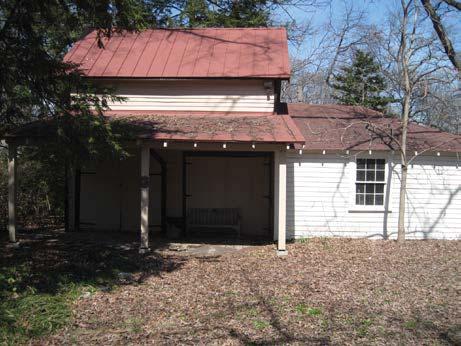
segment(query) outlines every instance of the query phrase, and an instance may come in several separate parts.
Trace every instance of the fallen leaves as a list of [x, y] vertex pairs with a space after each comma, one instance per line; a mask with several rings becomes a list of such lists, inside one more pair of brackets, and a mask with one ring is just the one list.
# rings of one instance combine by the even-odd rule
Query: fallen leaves
[[[160, 275], [144, 275], [142, 280], [129, 281], [109, 292], [98, 292], [77, 301], [74, 307], [74, 323], [51, 337], [39, 340], [41, 344], [195, 344], [237, 345], [250, 343], [265, 344], [445, 344], [451, 335], [457, 335], [461, 321], [461, 305], [459, 285], [461, 262], [461, 241], [408, 241], [403, 246], [392, 241], [329, 239], [311, 239], [307, 242], [292, 244], [288, 246], [289, 255], [282, 259], [277, 257], [273, 245], [255, 246], [207, 260], [202, 257], [179, 256], [171, 257], [171, 252], [160, 250], [155, 254], [156, 262], [147, 262], [142, 270], [148, 270], [148, 263], [157, 263], [155, 268], [161, 270]], [[120, 275], [124, 279], [138, 277], [138, 271]]]

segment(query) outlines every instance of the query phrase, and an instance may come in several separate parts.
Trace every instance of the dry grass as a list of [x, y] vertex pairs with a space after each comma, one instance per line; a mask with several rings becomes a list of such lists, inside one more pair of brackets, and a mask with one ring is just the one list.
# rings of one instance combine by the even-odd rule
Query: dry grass
[[330, 239], [312, 239], [289, 246], [289, 255], [284, 258], [276, 257], [273, 245], [253, 247], [240, 252], [219, 257], [186, 258], [162, 254], [142, 259], [146, 264], [153, 260], [161, 262], [155, 275], [145, 275], [146, 266], [140, 266], [136, 283], [126, 284], [108, 292], [99, 291], [75, 302], [72, 322], [55, 334], [35, 341], [39, 344], [203, 344], [230, 345], [253, 344], [380, 344], [392, 345], [413, 344], [421, 345], [450, 344], [451, 335], [461, 326], [460, 294], [461, 241], [409, 241], [402, 245], [389, 241]]

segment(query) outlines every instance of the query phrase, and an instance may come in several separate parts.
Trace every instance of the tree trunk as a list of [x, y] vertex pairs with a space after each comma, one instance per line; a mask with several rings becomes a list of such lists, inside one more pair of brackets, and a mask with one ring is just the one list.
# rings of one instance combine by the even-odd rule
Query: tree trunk
[[406, 163], [403, 163], [404, 155], [400, 155], [402, 156], [401, 177], [400, 195], [399, 204], [398, 228], [398, 236], [397, 238], [398, 242], [405, 242], [405, 213], [406, 197], [406, 193], [407, 175], [408, 167]]
[[409, 48], [411, 51], [411, 47], [407, 47], [407, 42], [408, 36], [407, 30], [409, 11], [409, 7], [412, 2], [410, 1], [401, 0], [401, 4], [403, 12], [402, 21], [400, 31], [400, 45], [398, 54], [398, 58], [402, 75], [402, 81], [404, 93], [403, 101], [401, 125], [402, 130], [400, 147], [401, 161], [401, 180], [399, 206], [398, 229], [398, 242], [403, 242], [405, 239], [405, 216], [406, 196], [407, 174], [408, 166], [407, 155], [407, 137], [410, 109], [410, 105], [412, 94], [412, 88], [409, 71]]
[[[401, 242], [405, 241], [405, 218], [406, 196], [407, 175], [408, 169], [406, 150], [407, 148], [407, 137], [409, 117], [410, 107], [410, 92], [405, 92], [404, 102], [402, 116], [402, 125], [401, 148], [401, 178], [400, 193], [399, 206], [398, 229], [398, 236], [397, 240]], [[404, 70], [404, 77], [406, 80], [407, 74]]]

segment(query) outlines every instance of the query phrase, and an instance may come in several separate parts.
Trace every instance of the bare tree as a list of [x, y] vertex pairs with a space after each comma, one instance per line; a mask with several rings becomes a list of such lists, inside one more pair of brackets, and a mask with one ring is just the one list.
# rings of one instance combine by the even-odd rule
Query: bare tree
[[332, 96], [331, 81], [335, 72], [339, 66], [349, 62], [355, 49], [364, 43], [369, 33], [369, 27], [366, 23], [366, 16], [364, 10], [345, 0], [341, 8], [331, 3], [325, 10], [329, 9], [329, 15], [326, 21], [316, 27], [310, 25], [308, 30], [298, 37], [299, 42], [304, 43], [297, 46], [292, 55], [292, 83], [284, 85], [284, 100], [291, 102], [297, 101], [320, 104], [337, 102]]
[[[434, 29], [438, 36], [446, 54], [452, 64], [457, 70], [461, 78], [461, 61], [449, 37], [446, 29], [442, 22], [441, 16], [437, 12], [433, 6], [430, 0], [421, 0], [421, 2], [432, 23]], [[445, 0], [446, 3], [456, 8], [461, 12], [461, 3], [453, 0]]]
[[[398, 236], [399, 241], [405, 241], [405, 214], [408, 165], [415, 158], [407, 149], [408, 126], [411, 121], [432, 123], [432, 119], [423, 119], [423, 115], [433, 117], [430, 108], [436, 103], [442, 105], [442, 100], [436, 96], [435, 90], [451, 90], [454, 86], [454, 76], [436, 35], [428, 28], [423, 16], [424, 9], [418, 0], [401, 0], [397, 9], [390, 13], [387, 30], [383, 27], [378, 35], [367, 42], [369, 50], [373, 51], [375, 56], [381, 63], [388, 81], [389, 93], [397, 102], [391, 106], [390, 112], [400, 114], [400, 120], [399, 138], [395, 138], [395, 134], [387, 133], [387, 137], [394, 137], [393, 140], [397, 145], [400, 156], [401, 167], [399, 203]], [[432, 104], [427, 103], [430, 98]]]
[[409, 61], [413, 48], [412, 46], [415, 39], [416, 28], [414, 23], [410, 33], [408, 33], [408, 24], [412, 1], [401, 0], [402, 12], [402, 16], [400, 30], [400, 42], [397, 56], [402, 78], [402, 83], [404, 91], [402, 113], [401, 148], [400, 152], [401, 158], [401, 180], [399, 202], [398, 233], [398, 241], [403, 242], [405, 239], [405, 217], [406, 189], [408, 168], [407, 161], [407, 142], [408, 128], [412, 87], [410, 80]]

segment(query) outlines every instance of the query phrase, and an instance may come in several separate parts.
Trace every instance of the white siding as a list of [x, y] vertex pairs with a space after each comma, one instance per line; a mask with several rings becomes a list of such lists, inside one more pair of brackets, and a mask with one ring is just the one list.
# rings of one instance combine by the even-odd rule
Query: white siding
[[[400, 166], [395, 158], [390, 155], [381, 156], [387, 159], [387, 171], [388, 211], [364, 211], [354, 205], [355, 185], [355, 158], [349, 158], [338, 155], [322, 155], [304, 154], [289, 157], [287, 191], [287, 226], [288, 236], [294, 237], [319, 236], [372, 237], [380, 238], [395, 237], [397, 230], [399, 192], [400, 181]], [[456, 157], [420, 156], [409, 167], [407, 199], [407, 238], [426, 238], [461, 239], [461, 167], [458, 168]]]
[[123, 102], [108, 102], [111, 110], [152, 110], [175, 111], [218, 111], [230, 112], [234, 111], [243, 112], [272, 112], [274, 107], [274, 96], [272, 91], [267, 95], [263, 80], [217, 80], [169, 81], [164, 80], [160, 81], [115, 81], [108, 85], [114, 87], [117, 95], [127, 99]]

